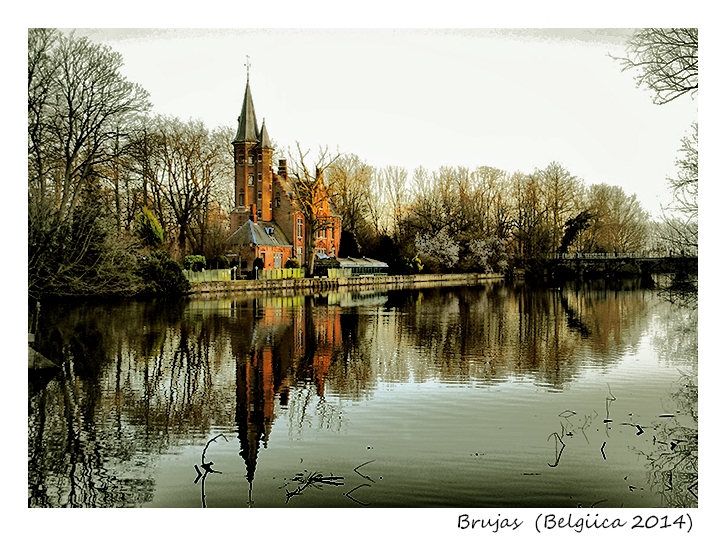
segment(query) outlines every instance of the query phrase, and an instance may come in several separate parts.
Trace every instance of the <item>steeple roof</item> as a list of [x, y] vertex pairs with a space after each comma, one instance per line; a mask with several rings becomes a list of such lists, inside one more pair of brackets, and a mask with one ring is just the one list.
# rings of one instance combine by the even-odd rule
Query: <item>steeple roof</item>
[[260, 135], [260, 141], [262, 149], [271, 149], [272, 145], [265, 125], [265, 120], [263, 119]]
[[238, 142], [259, 142], [260, 140], [254, 107], [248, 77], [242, 108], [241, 114], [238, 119], [238, 128], [233, 143]]

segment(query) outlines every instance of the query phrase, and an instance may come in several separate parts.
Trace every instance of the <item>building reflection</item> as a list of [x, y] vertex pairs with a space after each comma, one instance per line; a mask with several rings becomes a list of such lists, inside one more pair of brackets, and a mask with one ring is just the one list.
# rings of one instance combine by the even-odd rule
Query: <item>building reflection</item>
[[312, 384], [318, 397], [324, 398], [326, 381], [333, 354], [341, 345], [340, 308], [315, 303], [315, 297], [304, 297], [271, 297], [254, 299], [250, 302], [234, 302], [230, 305], [232, 314], [231, 319], [232, 352], [236, 362], [236, 405], [235, 416], [240, 444], [240, 455], [245, 463], [250, 498], [260, 450], [267, 448], [276, 412], [276, 401], [283, 408], [288, 407], [291, 385]]

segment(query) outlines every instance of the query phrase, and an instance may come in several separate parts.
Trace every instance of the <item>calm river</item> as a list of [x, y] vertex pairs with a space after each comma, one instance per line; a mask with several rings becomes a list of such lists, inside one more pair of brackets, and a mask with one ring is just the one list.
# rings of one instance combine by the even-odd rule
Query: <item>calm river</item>
[[656, 292], [625, 281], [616, 288], [597, 283], [552, 290], [495, 282], [476, 287], [436, 287], [402, 290], [347, 292], [303, 296], [229, 295], [169, 302], [43, 306], [37, 349], [64, 365], [52, 375], [29, 374], [28, 496], [31, 507], [472, 507], [697, 507], [697, 311], [672, 304]]

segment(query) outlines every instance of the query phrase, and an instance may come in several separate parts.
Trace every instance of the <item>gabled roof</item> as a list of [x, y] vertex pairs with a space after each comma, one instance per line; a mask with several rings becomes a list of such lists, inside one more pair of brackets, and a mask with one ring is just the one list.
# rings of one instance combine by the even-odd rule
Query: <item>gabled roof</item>
[[248, 79], [242, 107], [241, 114], [238, 118], [238, 128], [233, 143], [238, 142], [259, 142], [259, 134], [254, 107], [251, 94], [249, 79]]
[[292, 247], [279, 226], [273, 222], [260, 222], [256, 223], [251, 220], [247, 220], [228, 240], [229, 243], [244, 246], [248, 245]]

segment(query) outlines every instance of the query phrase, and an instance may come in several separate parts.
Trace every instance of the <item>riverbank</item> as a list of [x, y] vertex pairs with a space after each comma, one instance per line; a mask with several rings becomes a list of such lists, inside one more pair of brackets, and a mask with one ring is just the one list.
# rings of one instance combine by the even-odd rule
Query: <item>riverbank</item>
[[348, 278], [313, 278], [269, 280], [243, 280], [190, 282], [192, 295], [225, 293], [232, 292], [281, 291], [323, 291], [344, 289], [389, 288], [404, 288], [424, 284], [457, 285], [472, 285], [485, 281], [502, 279], [504, 275], [495, 273], [479, 274], [433, 274], [413, 275], [363, 276]]

